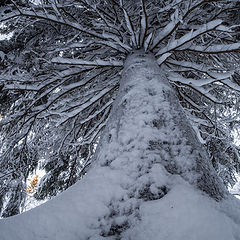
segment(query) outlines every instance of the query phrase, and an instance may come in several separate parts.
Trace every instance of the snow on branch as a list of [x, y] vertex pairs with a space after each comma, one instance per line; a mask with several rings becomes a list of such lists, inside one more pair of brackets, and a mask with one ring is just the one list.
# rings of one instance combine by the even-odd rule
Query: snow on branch
[[168, 58], [169, 57], [173, 54], [168, 52], [166, 53], [165, 53], [157, 59], [158, 66], [159, 65], [160, 65], [164, 63]]
[[169, 73], [168, 79], [178, 86], [186, 86], [190, 88], [204, 97], [210, 101], [216, 104], [224, 104], [227, 102], [220, 101], [208, 91], [210, 90], [203, 87], [203, 86], [216, 81], [216, 79], [207, 79], [209, 80], [203, 79], [197, 80], [193, 79], [189, 79], [185, 78], [180, 75], [175, 73], [171, 73], [170, 75]]
[[206, 64], [197, 64], [193, 62], [183, 61], [178, 61], [170, 59], [169, 59], [165, 62], [168, 64], [170, 64], [178, 68], [177, 69], [177, 70], [184, 71], [194, 71], [202, 73], [216, 80], [219, 80], [231, 78], [234, 73], [233, 71], [223, 72], [219, 71], [219, 69], [214, 69], [212, 65], [211, 67], [204, 65]]
[[96, 4], [89, 3], [89, 1], [84, 1], [84, 4], [88, 5], [86, 6], [88, 7], [98, 14], [98, 15], [102, 20], [105, 26], [106, 27], [112, 30], [118, 34], [120, 37], [121, 35], [121, 34], [119, 30], [119, 27], [117, 26], [113, 15], [109, 13], [108, 9], [99, 7], [101, 6], [99, 3], [99, 6]]
[[205, 54], [216, 54], [232, 52], [239, 52], [240, 50], [240, 42], [236, 43], [230, 44], [220, 44], [212, 46], [199, 46], [195, 45], [185, 48], [181, 48], [176, 50], [183, 51], [191, 51], [200, 53]]
[[80, 121], [80, 124], [83, 124], [93, 119], [98, 115], [103, 112], [112, 105], [113, 101], [114, 100], [111, 100], [107, 102], [103, 107], [87, 117], [86, 119]]
[[148, 17], [145, 4], [145, 0], [141, 0], [142, 9], [141, 22], [140, 21], [141, 29], [140, 42], [139, 46], [142, 46], [145, 41], [145, 39], [147, 35], [148, 27]]
[[222, 83], [226, 86], [232, 89], [233, 90], [240, 92], [240, 86], [236, 83], [235, 83], [230, 80], [224, 80], [226, 81], [221, 81], [221, 83]]
[[[34, 91], [38, 91], [40, 87], [40, 82], [38, 81], [33, 81], [33, 78], [26, 74], [22, 74], [17, 76], [15, 76], [11, 74], [2, 74], [0, 77], [0, 83], [4, 84], [3, 85], [3, 90], [15, 90]], [[27, 84], [26, 83], [26, 82], [31, 82]]]
[[157, 32], [152, 44], [151, 49], [152, 50], [156, 48], [160, 43], [161, 42], [173, 32], [174, 32], [175, 28], [180, 24], [180, 20], [179, 22], [175, 17], [171, 22], [166, 25], [163, 29], [161, 29]]
[[183, 71], [189, 71], [193, 70], [199, 72], [205, 73], [205, 74], [209, 75], [210, 67], [209, 67], [204, 64], [198, 64], [193, 62], [183, 61], [179, 61], [171, 59], [169, 59], [165, 62], [168, 64], [170, 64], [174, 67]]
[[65, 25], [71, 28], [73, 28], [81, 32], [86, 33], [91, 36], [105, 40], [103, 36], [91, 30], [89, 30], [83, 27], [78, 23], [66, 20], [67, 19], [60, 19], [56, 16], [52, 14], [45, 12], [44, 13], [41, 11], [36, 12], [28, 10], [21, 10], [19, 11], [14, 11], [10, 13], [5, 15], [6, 16], [1, 16], [0, 21], [0, 22], [4, 22], [11, 19], [21, 16], [36, 18], [37, 18], [49, 21], [56, 23]]
[[[171, 22], [170, 22], [162, 29], [161, 29], [157, 32], [154, 40], [151, 47], [151, 51], [152, 51], [159, 46], [160, 43], [162, 42], [172, 34], [189, 15], [196, 9], [200, 6], [208, 1], [209, 0], [200, 0], [202, 1], [197, 1], [191, 6], [190, 6], [183, 16], [179, 16], [179, 11], [177, 8], [174, 13], [171, 17]], [[177, 4], [181, 1], [176, 1], [176, 5]]]
[[128, 14], [128, 13], [124, 7], [123, 2], [123, 0], [120, 0], [120, 6], [124, 14], [125, 19], [127, 27], [131, 35], [131, 39], [134, 46], [137, 46], [137, 41], [136, 34], [134, 30], [134, 27], [129, 15]]
[[[70, 84], [63, 88], [61, 92], [60, 90], [57, 95], [53, 97], [53, 99], [47, 103], [46, 104], [45, 106], [40, 109], [40, 111], [39, 111], [35, 108], [31, 109], [38, 112], [35, 114], [38, 115], [48, 109], [55, 103], [68, 94], [75, 90], [85, 86], [93, 81], [94, 79], [107, 72], [109, 70], [105, 70], [103, 71], [98, 73], [89, 78], [85, 78], [81, 80], [83, 81], [79, 81], [75, 83]], [[46, 94], [46, 92], [49, 94], [49, 90], [48, 90], [45, 92], [43, 94], [44, 97]], [[56, 89], [58, 87], [54, 86], [55, 87], [51, 88], [51, 91], [52, 93], [52, 89]], [[33, 107], [33, 104], [30, 106]], [[42, 97], [38, 99], [40, 99], [43, 97], [41, 96]], [[33, 102], [36, 103], [36, 101]]]
[[184, 84], [195, 86], [197, 87], [201, 87], [215, 82], [225, 80], [225, 79], [230, 77], [232, 75], [225, 75], [224, 73], [222, 77], [219, 76], [218, 78], [205, 78], [201, 79], [185, 78], [180, 75], [171, 73], [168, 77], [169, 79], [170, 80], [174, 82], [180, 82]]
[[[128, 45], [123, 43], [122, 43], [118, 36], [114, 34], [111, 34], [104, 32], [103, 35], [106, 39], [108, 39], [112, 40], [117, 43], [117, 45], [110, 41], [102, 41], [102, 43], [113, 48], [114, 49], [116, 49], [122, 52], [128, 52], [133, 49]], [[119, 46], [123, 49], [121, 49], [117, 46]]]
[[157, 52], [156, 56], [159, 56], [167, 52], [173, 51], [174, 50], [180, 47], [196, 38], [201, 35], [208, 32], [213, 30], [220, 26], [222, 22], [222, 20], [215, 20], [201, 26], [198, 30], [194, 31], [193, 30], [183, 36], [179, 39], [173, 40], [165, 47], [161, 49]]
[[[109, 38], [106, 36], [104, 36], [104, 33], [101, 34], [97, 32], [92, 29], [89, 29], [83, 26], [77, 22], [70, 21], [65, 18], [43, 11], [38, 10], [37, 12], [35, 11], [21, 9], [21, 10], [16, 11], [12, 11], [11, 13], [6, 14], [0, 18], [0, 22], [5, 22], [11, 19], [22, 16], [27, 17], [36, 18], [49, 21], [55, 23], [67, 26], [83, 33], [87, 34], [87, 35], [96, 39], [106, 41], [104, 42], [109, 42], [109, 46], [114, 46], [114, 49], [118, 49], [119, 50], [123, 48], [122, 52], [125, 52], [127, 48], [125, 44], [121, 42], [117, 35], [111, 34], [114, 35], [114, 39], [112, 36], [110, 39], [114, 41], [109, 41]], [[113, 42], [116, 40], [117, 38], [117, 42]], [[125, 46], [125, 48], [124, 48], [121, 46]]]
[[52, 63], [61, 64], [67, 65], [65, 64], [71, 65], [75, 65], [90, 66], [94, 66], [111, 67], [123, 67], [123, 61], [119, 61], [113, 60], [106, 61], [99, 59], [91, 61], [89, 61], [81, 59], [74, 59], [66, 58], [56, 57], [51, 60]]
[[16, 90], [20, 91], [18, 90], [31, 91], [36, 91], [36, 93], [39, 89], [39, 85], [32, 85], [34, 84], [30, 85], [22, 84], [14, 83], [16, 84], [4, 84], [3, 90]]
[[68, 50], [76, 48], [77, 49], [85, 49], [91, 45], [92, 43], [93, 45], [93, 41], [88, 41], [88, 43], [83, 43], [75, 42], [68, 45], [65, 45], [61, 47], [58, 47], [53, 50], [48, 52], [49, 53], [54, 53], [62, 51], [68, 51]]
[[[97, 94], [95, 96], [91, 98], [87, 101], [83, 103], [78, 106], [74, 106], [75, 110], [69, 111], [69, 109], [64, 110], [64, 112], [57, 113], [60, 115], [62, 115], [64, 116], [60, 122], [59, 121], [58, 125], [61, 125], [65, 123], [70, 119], [74, 118], [75, 117], [83, 111], [88, 108], [94, 104], [106, 95], [113, 91], [115, 88], [116, 90], [116, 86], [112, 86], [112, 87], [105, 88], [103, 89]], [[107, 103], [106, 105], [104, 108], [104, 109], [109, 106]], [[103, 112], [103, 109], [102, 110]]]

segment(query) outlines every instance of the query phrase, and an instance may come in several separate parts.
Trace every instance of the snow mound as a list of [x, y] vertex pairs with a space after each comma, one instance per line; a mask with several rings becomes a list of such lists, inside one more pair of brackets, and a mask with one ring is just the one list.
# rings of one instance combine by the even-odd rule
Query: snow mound
[[[161, 199], [149, 201], [140, 201], [138, 211], [138, 220], [132, 221], [130, 226], [121, 232], [121, 236], [101, 236], [101, 225], [98, 221], [109, 214], [108, 199], [117, 199], [125, 194], [124, 190], [119, 187], [119, 183], [121, 176], [116, 170], [112, 175], [104, 169], [99, 169], [88, 175], [88, 181], [83, 181], [75, 185], [68, 190], [52, 200], [32, 210], [17, 216], [11, 217], [0, 221], [0, 240], [30, 240], [34, 239], [57, 240], [96, 240], [105, 239], [144, 240], [148, 239], [157, 240], [240, 240], [240, 202], [231, 198], [220, 203], [218, 203], [203, 194], [184, 181], [175, 181], [175, 184], [169, 192]], [[124, 220], [124, 216], [116, 218], [120, 223], [125, 221], [128, 217], [126, 214]], [[89, 189], [89, 183], [92, 187], [93, 182], [95, 185], [94, 189]], [[125, 206], [127, 209], [127, 200]]]
[[[177, 185], [163, 198], [159, 200], [143, 203], [140, 209], [141, 215], [141, 220], [139, 224], [126, 232], [126, 239], [131, 239], [144, 240], [148, 239], [155, 240], [203, 240], [236, 240], [240, 239], [240, 217], [238, 217], [238, 222], [234, 222], [231, 217], [230, 211], [228, 211], [228, 216], [221, 211], [222, 206], [214, 201], [203, 195], [186, 184], [187, 185]], [[238, 202], [238, 211], [240, 210], [240, 206]], [[226, 201], [231, 205], [230, 200]]]

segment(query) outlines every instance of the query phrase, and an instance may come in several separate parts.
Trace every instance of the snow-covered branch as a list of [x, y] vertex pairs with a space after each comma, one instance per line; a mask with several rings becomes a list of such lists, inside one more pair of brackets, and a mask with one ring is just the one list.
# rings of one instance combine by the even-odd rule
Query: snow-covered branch
[[190, 51], [199, 53], [204, 54], [217, 54], [224, 53], [235, 52], [239, 52], [240, 50], [240, 43], [234, 43], [232, 44], [221, 44], [210, 46], [201, 46], [193, 45], [189, 47], [185, 48], [184, 47], [176, 50], [183, 51]]
[[99, 59], [92, 61], [88, 61], [81, 59], [75, 59], [65, 58], [57, 57], [52, 59], [52, 63], [62, 64], [67, 65], [65, 64], [70, 65], [94, 66], [100, 67], [98, 66], [105, 67], [121, 67], [123, 66], [123, 62], [121, 61], [109, 60], [111, 61], [106, 61]]
[[215, 29], [217, 29], [217, 27], [221, 25], [222, 21], [223, 20], [217, 20], [213, 21], [203, 25], [204, 26], [199, 27], [199, 29], [195, 31], [192, 30], [192, 31], [186, 34], [179, 39], [174, 40], [170, 41], [167, 46], [159, 50], [156, 54], [156, 56], [159, 56], [167, 52], [173, 51], [174, 50], [188, 43], [201, 35], [211, 31]]

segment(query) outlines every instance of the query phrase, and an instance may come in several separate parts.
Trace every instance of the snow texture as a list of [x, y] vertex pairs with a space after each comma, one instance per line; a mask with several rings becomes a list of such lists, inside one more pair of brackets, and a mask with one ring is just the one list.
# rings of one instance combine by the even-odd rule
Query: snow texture
[[[214, 170], [208, 165], [207, 158], [198, 141], [177, 103], [167, 80], [163, 77], [153, 56], [139, 52], [129, 57], [126, 61], [118, 96], [115, 101], [109, 121], [97, 150], [95, 162], [85, 178], [54, 199], [34, 209], [17, 216], [12, 217], [0, 221], [0, 240], [31, 240], [35, 239], [62, 240], [99, 240], [103, 239], [114, 240], [148, 240], [240, 240], [240, 205], [239, 200], [227, 196], [221, 184], [214, 174]], [[219, 202], [213, 200], [218, 198]]]
[[55, 63], [63, 64], [78, 65], [95, 66], [123, 66], [123, 63], [120, 61], [105, 61], [100, 59], [92, 61], [88, 61], [80, 59], [72, 59], [66, 58], [56, 57], [52, 59], [52, 62]]
[[[110, 214], [109, 201], [125, 195], [118, 182], [122, 182], [122, 174], [116, 170], [111, 172], [105, 168], [100, 168], [91, 172], [88, 177], [68, 190], [52, 200], [23, 214], [5, 219], [0, 221], [1, 240], [27, 240], [38, 239], [61, 240], [82, 240], [87, 239], [96, 240], [105, 239], [98, 235], [101, 224], [97, 221], [100, 219], [102, 224], [106, 221], [104, 217]], [[232, 206], [231, 200], [236, 206], [228, 210], [228, 215], [223, 212], [224, 207], [200, 193], [184, 182], [175, 185], [172, 189], [166, 196], [159, 200], [143, 202], [139, 205], [139, 210], [138, 215], [140, 220], [134, 224], [123, 234], [122, 239], [143, 240], [149, 239], [154, 240], [204, 240], [240, 240], [240, 232], [239, 228], [240, 224], [240, 203], [233, 199], [229, 200], [228, 206]], [[131, 207], [131, 199], [127, 201], [123, 201], [122, 208], [127, 212]], [[115, 219], [116, 224], [123, 223], [127, 215]], [[234, 221], [233, 215], [237, 215], [238, 221]], [[113, 237], [108, 239], [118, 239]]]

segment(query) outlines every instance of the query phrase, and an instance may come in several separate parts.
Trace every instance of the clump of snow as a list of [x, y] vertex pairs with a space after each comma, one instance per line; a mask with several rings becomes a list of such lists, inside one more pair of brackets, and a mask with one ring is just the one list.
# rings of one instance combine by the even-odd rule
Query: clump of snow
[[[188, 239], [195, 240], [233, 240], [240, 239], [240, 225], [232, 220], [229, 216], [220, 211], [218, 203], [201, 194], [201, 193], [197, 191], [187, 184], [180, 184], [173, 187], [169, 193], [163, 198], [159, 200], [149, 202], [145, 202], [140, 206], [141, 219], [140, 223], [127, 231], [125, 235], [125, 239], [129, 239], [146, 240], [146, 239], [157, 240], [161, 239], [168, 240], [184, 240]], [[240, 203], [238, 203], [238, 212], [240, 209]]]

